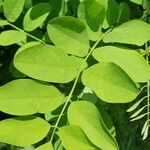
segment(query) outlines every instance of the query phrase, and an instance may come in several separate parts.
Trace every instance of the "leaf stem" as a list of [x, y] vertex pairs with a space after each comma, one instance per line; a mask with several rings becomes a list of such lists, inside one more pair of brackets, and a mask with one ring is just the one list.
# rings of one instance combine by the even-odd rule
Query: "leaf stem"
[[45, 44], [45, 42], [43, 40], [39, 39], [36, 37], [32, 35], [21, 29], [14, 25], [9, 22], [8, 23], [9, 25], [15, 29], [21, 32], [25, 33], [25, 34], [33, 39], [34, 39], [39, 42]]
[[98, 41], [95, 41], [97, 42], [93, 45], [92, 49], [91, 47], [90, 49], [82, 64], [81, 63], [81, 67], [78, 72], [73, 85], [71, 90], [63, 107], [57, 120], [54, 126], [54, 127], [50, 140], [50, 142], [52, 142], [57, 128], [58, 128], [58, 125], [63, 114], [65, 110], [68, 105], [68, 103], [69, 103], [75, 89], [79, 78], [82, 71], [83, 71], [83, 67], [85, 64], [87, 60], [98, 44], [104, 37], [105, 35], [109, 33], [112, 29], [110, 29], [104, 33]]

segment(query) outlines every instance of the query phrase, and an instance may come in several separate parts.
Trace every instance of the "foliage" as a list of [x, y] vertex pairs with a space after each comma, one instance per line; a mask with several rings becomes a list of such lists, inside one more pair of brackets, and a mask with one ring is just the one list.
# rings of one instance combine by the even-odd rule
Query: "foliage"
[[[150, 125], [150, 68], [149, 64], [150, 44], [150, 0], [45, 0], [0, 0], [0, 95], [0, 113], [1, 117], [0, 126], [0, 149], [21, 150], [80, 150], [115, 150], [150, 149], [150, 144], [147, 142]], [[129, 117], [128, 112], [133, 112]], [[139, 121], [132, 123], [128, 121], [134, 121]], [[141, 128], [141, 133], [138, 132]]]

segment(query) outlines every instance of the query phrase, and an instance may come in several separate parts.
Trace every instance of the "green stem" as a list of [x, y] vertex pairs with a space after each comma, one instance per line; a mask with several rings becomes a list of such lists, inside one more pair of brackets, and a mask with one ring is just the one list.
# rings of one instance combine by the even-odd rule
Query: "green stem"
[[[148, 120], [150, 120], [150, 82], [148, 79], [147, 84], [147, 120]], [[148, 64], [149, 64], [149, 55], [147, 52], [146, 59]], [[145, 45], [145, 50], [147, 51], [148, 47], [147, 42]], [[148, 125], [149, 125], [149, 121], [148, 121]]]
[[[148, 111], [146, 112], [150, 112], [150, 96], [149, 98], [150, 92], [150, 86], [149, 88], [150, 84], [150, 81], [148, 81], [147, 84], [148, 85], [147, 90], [147, 95], [148, 95], [147, 99], [147, 103], [148, 107], [147, 105], [147, 110]], [[150, 116], [149, 113], [148, 114], [147, 119], [150, 120]]]
[[83, 62], [81, 65], [81, 68], [79, 70], [79, 72], [78, 72], [73, 85], [71, 90], [64, 105], [58, 118], [54, 126], [54, 127], [50, 140], [51, 143], [54, 137], [54, 133], [55, 135], [56, 130], [58, 127], [58, 125], [63, 114], [65, 110], [68, 105], [68, 104], [70, 101], [72, 96], [77, 84], [79, 78], [82, 71], [83, 71], [83, 67], [85, 64], [87, 60], [98, 44], [104, 37], [107, 33], [108, 33], [113, 29], [109, 29], [108, 31], [104, 33], [101, 37], [93, 46], [88, 53]]
[[15, 29], [21, 32], [25, 33], [25, 34], [33, 39], [34, 39], [39, 42], [45, 44], [45, 42], [43, 40], [39, 39], [36, 37], [28, 33], [14, 25], [8, 22], [9, 25]]

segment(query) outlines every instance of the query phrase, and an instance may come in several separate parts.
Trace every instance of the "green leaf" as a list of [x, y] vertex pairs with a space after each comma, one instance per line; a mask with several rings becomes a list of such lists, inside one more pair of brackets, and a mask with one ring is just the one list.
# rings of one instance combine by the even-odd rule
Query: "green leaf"
[[83, 21], [85, 24], [87, 28], [88, 34], [90, 39], [94, 41], [98, 40], [101, 36], [102, 35], [101, 32], [101, 27], [105, 17], [106, 13], [106, 11], [104, 1], [90, 0], [86, 0], [82, 2], [81, 2], [78, 9], [78, 15], [79, 19]]
[[104, 124], [99, 113], [99, 112], [95, 106], [95, 105], [89, 102], [83, 101], [76, 101], [78, 102], [74, 102], [69, 106], [68, 113], [68, 117], [69, 123], [80, 127], [83, 130], [90, 141], [99, 148], [102, 149], [117, 150], [119, 149], [117, 144], [115, 140], [110, 134], [104, 125]]
[[48, 143], [42, 145], [35, 149], [36, 150], [54, 150], [52, 144], [50, 142], [46, 142]]
[[143, 126], [141, 133], [141, 135], [143, 135], [147, 127], [148, 126], [149, 126], [148, 122], [149, 124], [149, 120], [146, 120]]
[[106, 111], [107, 108], [104, 107], [108, 107], [106, 105], [101, 103], [102, 102], [99, 102], [95, 104], [97, 107], [101, 115], [101, 117], [106, 127], [111, 135], [115, 138], [116, 136], [116, 129], [114, 125], [113, 124], [111, 116], [109, 113], [109, 112]]
[[135, 121], [140, 119], [146, 116], [146, 113], [142, 114], [130, 120], [131, 121]]
[[130, 0], [131, 2], [141, 5], [143, 4], [143, 0]]
[[94, 58], [98, 61], [101, 62], [112, 62], [116, 64], [122, 68], [135, 82], [147, 82], [149, 79], [150, 81], [150, 67], [147, 63], [146, 61], [138, 52], [131, 49], [124, 48], [120, 47], [109, 46], [105, 46], [103, 47], [97, 48], [93, 53]]
[[106, 20], [109, 26], [111, 26], [117, 23], [117, 22], [119, 15], [119, 7], [118, 3], [114, 0], [108, 0], [108, 4], [106, 16]]
[[88, 36], [85, 25], [78, 19], [73, 17], [66, 16], [64, 17], [57, 17], [49, 22], [47, 29], [48, 30], [48, 34], [50, 38], [55, 45], [61, 49], [65, 51], [69, 54], [77, 55], [78, 56], [82, 57], [86, 56], [87, 53], [89, 48], [89, 41]]
[[30, 9], [28, 8], [32, 7], [33, 3], [32, 0], [26, 0], [25, 2], [25, 6], [23, 6], [27, 9]]
[[65, 126], [60, 128], [59, 131], [59, 135], [62, 141], [62, 145], [68, 150], [71, 150], [73, 148], [77, 150], [81, 149], [84, 150], [89, 150], [87, 149], [93, 150], [97, 150], [99, 149], [95, 147], [94, 144], [91, 143], [89, 139], [88, 139], [86, 135], [80, 127], [72, 125], [68, 125], [70, 126]]
[[63, 146], [62, 145], [61, 139], [59, 137], [56, 142], [54, 144], [54, 150], [64, 150]]
[[16, 54], [17, 55], [21, 52], [27, 49], [28, 48], [38, 45], [41, 45], [41, 43], [36, 41], [31, 41], [33, 42], [29, 42], [20, 47], [17, 51]]
[[76, 16], [77, 14], [77, 12], [79, 4], [80, 3], [79, 0], [69, 0], [68, 2], [69, 6], [73, 11]]
[[0, 45], [3, 46], [8, 46], [22, 41], [26, 39], [26, 37], [25, 33], [15, 30], [7, 30], [0, 33]]
[[41, 26], [48, 16], [50, 14], [51, 10], [51, 5], [48, 3], [40, 3], [36, 5], [35, 5], [28, 10], [24, 18], [23, 23], [24, 29], [27, 31], [32, 31], [38, 27]]
[[38, 117], [18, 117], [16, 118], [8, 119], [1, 121], [0, 122], [0, 142], [6, 143], [9, 144], [23, 147], [30, 146], [30, 145], [38, 142], [44, 138], [48, 133], [50, 129], [50, 124], [44, 120]]
[[103, 41], [106, 43], [114, 42], [116, 43], [120, 43], [131, 44], [141, 46], [145, 43], [150, 40], [150, 25], [140, 20], [131, 20], [115, 28], [104, 37]]
[[1, 87], [0, 88], [0, 111], [4, 111], [3, 112], [15, 115], [28, 115], [36, 113], [47, 113], [55, 109], [62, 104], [65, 100], [65, 99], [57, 89], [51, 85], [39, 83], [33, 80], [29, 79], [18, 79], [20, 80], [15, 80]]
[[87, 69], [83, 72], [82, 79], [83, 84], [90, 88], [94, 91], [96, 95], [104, 101], [112, 103], [124, 103], [129, 102], [135, 99], [138, 93], [138, 90], [135, 84], [131, 79], [119, 66], [114, 64], [115, 63], [106, 63], [102, 62], [104, 63], [99, 63]]
[[144, 140], [148, 137], [149, 129], [150, 126], [147, 126], [143, 135], [143, 140]]
[[66, 83], [73, 80], [77, 75], [79, 68], [80, 68], [83, 61], [83, 59], [74, 57], [73, 56], [69, 56], [62, 50], [54, 46], [48, 45], [38, 45], [25, 49], [27, 50], [24, 50], [15, 56], [14, 63], [15, 67], [20, 71], [33, 78], [45, 81], [51, 82]]
[[24, 74], [17, 70], [14, 66], [13, 62], [11, 62], [9, 67], [9, 71], [14, 78], [24, 78], [26, 76]]
[[5, 0], [4, 3], [4, 14], [8, 21], [13, 22], [15, 22], [20, 15], [23, 10], [24, 4], [25, 4], [25, 0]]
[[122, 2], [119, 7], [119, 14], [118, 23], [122, 23], [128, 21], [130, 18], [130, 8], [127, 3], [123, 2]]
[[147, 106], [146, 104], [145, 106], [144, 106], [136, 111], [137, 112], [133, 112], [135, 113], [131, 115], [130, 118], [133, 118], [140, 114]]
[[[145, 99], [145, 97], [142, 98], [142, 99], [138, 100], [136, 103], [132, 105], [127, 111], [127, 112], [131, 112], [134, 110], [141, 104], [141, 102]], [[144, 98], [144, 99], [143, 98]]]
[[3, 0], [0, 0], [0, 13], [4, 12], [3, 11]]
[[[105, 6], [103, 4], [96, 0], [87, 0], [83, 1], [80, 5], [80, 9], [81, 9], [78, 14], [79, 18], [83, 19], [87, 24], [90, 28], [92, 30], [96, 32], [97, 31], [98, 31], [104, 20], [106, 11], [105, 8]], [[84, 12], [83, 10], [84, 8]]]
[[79, 98], [83, 100], [89, 101], [95, 104], [96, 104], [99, 99], [93, 92], [92, 90], [87, 87], [85, 87], [82, 91], [78, 97]]
[[[25, 76], [25, 75], [15, 68], [13, 63], [11, 63], [10, 68], [11, 69], [9, 69], [13, 77], [18, 78], [26, 77]], [[16, 55], [24, 50], [28, 48], [36, 45], [40, 45], [42, 43], [35, 41], [31, 42], [29, 42], [20, 47], [16, 53]]]
[[9, 25], [9, 22], [8, 24], [7, 20], [0, 19], [0, 28], [2, 26]]

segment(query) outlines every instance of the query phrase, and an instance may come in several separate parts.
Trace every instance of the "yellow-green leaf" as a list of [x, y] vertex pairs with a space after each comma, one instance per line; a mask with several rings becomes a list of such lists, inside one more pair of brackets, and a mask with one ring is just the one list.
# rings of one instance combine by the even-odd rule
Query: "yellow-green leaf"
[[15, 30], [7, 30], [0, 33], [0, 45], [3, 46], [8, 46], [13, 44], [18, 43], [26, 39], [26, 34], [22, 32]]
[[44, 120], [38, 117], [16, 117], [18, 118], [13, 118], [0, 121], [0, 142], [1, 142], [13, 145], [18, 146], [24, 147], [29, 146], [38, 142], [44, 138], [48, 133], [50, 129], [50, 124]]
[[96, 95], [104, 101], [112, 103], [124, 103], [129, 102], [135, 99], [138, 93], [138, 90], [135, 84], [129, 76], [117, 65], [109, 62], [107, 63], [101, 62], [103, 63], [99, 63], [87, 69], [83, 72], [82, 79], [83, 84], [90, 88], [94, 91]]
[[47, 29], [48, 30], [48, 34], [50, 38], [55, 45], [61, 49], [65, 51], [69, 54], [77, 55], [78, 56], [83, 57], [87, 54], [89, 47], [89, 42], [88, 35], [86, 29], [86, 28], [83, 22], [82, 23], [79, 19], [72, 17], [67, 16], [63, 17], [57, 17], [49, 22]]
[[49, 142], [48, 142], [44, 144], [35, 149], [36, 150], [54, 150], [52, 144]]
[[20, 80], [15, 80], [1, 87], [0, 88], [0, 111], [4, 111], [3, 112], [15, 115], [28, 115], [36, 113], [47, 113], [55, 109], [59, 106], [65, 101], [65, 97], [53, 86], [48, 84], [43, 84], [30, 79], [18, 79]]
[[100, 149], [105, 150], [118, 150], [119, 148], [115, 140], [110, 134], [106, 128], [99, 113], [99, 112], [95, 106], [95, 105], [90, 102], [84, 101], [76, 101], [78, 102], [74, 102], [69, 106], [68, 113], [68, 119], [70, 124], [78, 126], [83, 130], [90, 141]]
[[109, 46], [105, 46], [103, 47], [97, 48], [93, 53], [94, 58], [98, 61], [101, 62], [112, 62], [116, 64], [122, 68], [135, 82], [147, 82], [149, 79], [150, 81], [150, 67], [147, 63], [143, 56], [138, 53], [138, 52], [134, 50], [121, 47]]
[[103, 41], [106, 43], [120, 43], [131, 44], [141, 46], [145, 43], [150, 40], [150, 25], [144, 22], [145, 21], [137, 20], [131, 20], [127, 22], [122, 24], [119, 26], [115, 28], [105, 36]]
[[4, 14], [8, 21], [13, 22], [15, 22], [20, 15], [23, 10], [24, 4], [25, 4], [25, 0], [4, 0]]
[[21, 52], [17, 53], [14, 60], [14, 64], [17, 69], [27, 75], [36, 79], [51, 82], [65, 83], [70, 81], [74, 79], [77, 75], [79, 68], [80, 68], [83, 61], [83, 59], [72, 56], [68, 56], [64, 51], [54, 46], [48, 45], [39, 45], [31, 47], [30, 47], [26, 49]]

